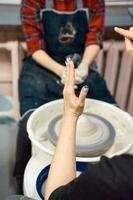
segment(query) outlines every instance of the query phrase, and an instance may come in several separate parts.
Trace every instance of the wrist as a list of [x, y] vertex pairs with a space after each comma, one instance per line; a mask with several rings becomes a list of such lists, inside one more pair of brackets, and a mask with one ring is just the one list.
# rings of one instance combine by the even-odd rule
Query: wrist
[[73, 123], [75, 122], [76, 123], [79, 117], [79, 116], [76, 115], [71, 113], [64, 113], [63, 116], [63, 120]]
[[57, 74], [61, 79], [63, 75], [66, 68], [64, 66], [60, 66], [57, 72]]
[[79, 66], [79, 68], [86, 69], [90, 68], [89, 67], [89, 63], [85, 62], [81, 62]]
[[76, 130], [77, 122], [78, 118], [69, 114], [70, 115], [66, 114], [63, 114], [61, 125], [60, 131], [60, 135], [63, 135], [63, 137], [67, 137], [67, 139], [70, 135], [72, 138], [75, 134], [76, 136]]

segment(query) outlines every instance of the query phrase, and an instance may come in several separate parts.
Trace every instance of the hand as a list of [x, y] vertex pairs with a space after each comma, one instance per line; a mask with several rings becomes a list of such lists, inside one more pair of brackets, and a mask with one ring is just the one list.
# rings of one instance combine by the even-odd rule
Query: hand
[[[75, 71], [75, 85], [82, 84], [87, 77], [88, 75], [88, 65], [83, 63], [80, 63], [80, 64], [76, 70]], [[66, 78], [66, 71], [65, 69], [61, 75], [61, 81], [64, 85], [65, 84]]]
[[64, 101], [64, 115], [71, 116], [79, 117], [82, 113], [84, 108], [85, 103], [85, 99], [88, 92], [88, 88], [87, 86], [83, 87], [80, 93], [79, 97], [76, 96], [74, 92], [75, 78], [75, 73], [74, 66], [73, 62], [69, 59], [67, 59], [66, 66], [66, 78], [65, 86], [63, 91]]
[[125, 43], [128, 54], [133, 58], [133, 27], [132, 27], [128, 30], [126, 30], [121, 28], [115, 27], [114, 30], [118, 33], [125, 37]]
[[64, 67], [63, 71], [59, 74], [61, 75], [59, 75], [61, 79], [61, 83], [64, 84], [65, 84], [66, 78], [66, 67]]
[[[61, 83], [65, 85], [67, 75], [66, 74], [66, 68], [64, 68], [64, 70], [60, 73]], [[75, 73], [75, 87], [73, 88], [77, 89], [77, 85], [82, 83], [85, 81], [81, 79], [82, 78], [77, 75], [79, 74], [76, 75]]]
[[84, 63], [80, 63], [80, 64], [76, 70], [75, 74], [75, 78], [77, 82], [77, 84], [79, 84], [83, 83], [85, 79], [86, 79], [88, 75], [88, 70], [89, 72], [88, 67], [88, 65]]

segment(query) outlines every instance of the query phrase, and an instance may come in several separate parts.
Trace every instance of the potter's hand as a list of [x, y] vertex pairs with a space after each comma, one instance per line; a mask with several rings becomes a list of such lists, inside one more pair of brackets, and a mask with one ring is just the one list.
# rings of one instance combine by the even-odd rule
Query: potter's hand
[[64, 99], [64, 115], [71, 116], [79, 117], [82, 113], [84, 108], [85, 100], [86, 96], [88, 92], [88, 88], [87, 86], [83, 87], [80, 93], [79, 97], [76, 96], [74, 91], [75, 79], [75, 71], [73, 61], [72, 63], [71, 59], [67, 59], [66, 66], [66, 79], [65, 86], [63, 91]]
[[59, 75], [61, 79], [61, 83], [64, 84], [65, 84], [66, 78], [66, 67], [64, 67], [64, 68], [60, 74], [61, 75]]
[[133, 58], [133, 27], [132, 27], [128, 30], [123, 29], [121, 28], [115, 27], [114, 30], [121, 35], [125, 37], [125, 43], [128, 54]]
[[[66, 72], [66, 68], [63, 68], [65, 69], [61, 72], [63, 73], [60, 73], [61, 83], [65, 85], [66, 80], [67, 76]], [[76, 89], [78, 84], [80, 84], [84, 82], [84, 81], [79, 75], [78, 77], [78, 73], [76, 74], [75, 72], [75, 87], [74, 88]]]
[[88, 70], [88, 65], [84, 63], [81, 62], [77, 69], [76, 69], [75, 73], [75, 77], [78, 82], [76, 83], [79, 84], [83, 83], [86, 78], [87, 78], [89, 69]]

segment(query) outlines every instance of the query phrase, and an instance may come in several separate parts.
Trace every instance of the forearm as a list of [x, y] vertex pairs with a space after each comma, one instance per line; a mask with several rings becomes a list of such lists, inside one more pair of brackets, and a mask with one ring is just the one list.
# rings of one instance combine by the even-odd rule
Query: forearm
[[50, 195], [54, 190], [62, 185], [65, 185], [76, 177], [76, 143], [76, 131], [77, 117], [68, 116], [64, 116], [62, 120], [61, 128], [57, 146], [56, 149], [56, 151], [53, 158], [49, 173], [46, 185], [45, 192], [45, 199], [48, 200], [48, 199]]
[[89, 66], [96, 57], [100, 49], [99, 45], [89, 45], [91, 46], [87, 46], [84, 52], [83, 57], [81, 62], [87, 64]]
[[54, 73], [59, 76], [63, 71], [64, 70], [64, 66], [60, 64], [53, 59], [43, 50], [36, 50], [38, 51], [34, 52], [32, 56], [34, 60], [38, 63], [43, 67], [53, 72]]

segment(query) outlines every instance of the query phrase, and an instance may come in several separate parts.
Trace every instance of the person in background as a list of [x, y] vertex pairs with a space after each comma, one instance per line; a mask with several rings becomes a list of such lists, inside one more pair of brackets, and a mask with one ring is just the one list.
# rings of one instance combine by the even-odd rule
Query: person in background
[[108, 90], [105, 82], [97, 71], [96, 63], [94, 61], [102, 45], [102, 40], [104, 23], [105, 5], [104, 0], [53, 0], [22, 0], [21, 7], [21, 16], [22, 28], [27, 46], [27, 55], [24, 59], [22, 68], [19, 79], [19, 89], [20, 111], [22, 117], [20, 121], [20, 125], [17, 142], [16, 164], [15, 165], [14, 174], [17, 180], [18, 192], [22, 193], [23, 174], [24, 174], [25, 167], [31, 155], [31, 146], [26, 129], [27, 120], [35, 108], [37, 108], [43, 104], [63, 97], [63, 90], [66, 77], [66, 72], [65, 61], [68, 56], [73, 60], [76, 69], [75, 72], [75, 91], [78, 96], [80, 90], [84, 84], [89, 86], [90, 91], [87, 97], [105, 101], [112, 104], [116, 104], [116, 102]]
[[79, 117], [83, 112], [85, 101], [88, 91], [88, 87], [84, 86], [81, 90], [78, 98], [75, 94], [74, 88], [75, 78], [75, 72], [73, 62], [69, 59], [67, 62], [67, 78], [63, 93], [64, 95], [64, 109], [60, 131], [58, 140], [55, 152], [52, 161], [48, 176], [44, 193], [45, 193], [44, 198], [46, 200], [85, 200], [127, 200], [132, 200], [133, 196], [133, 155], [126, 155], [116, 156], [110, 159], [102, 155], [100, 162], [93, 164], [89, 163], [87, 170], [83, 172], [80, 176], [76, 178], [76, 130], [77, 122]]

